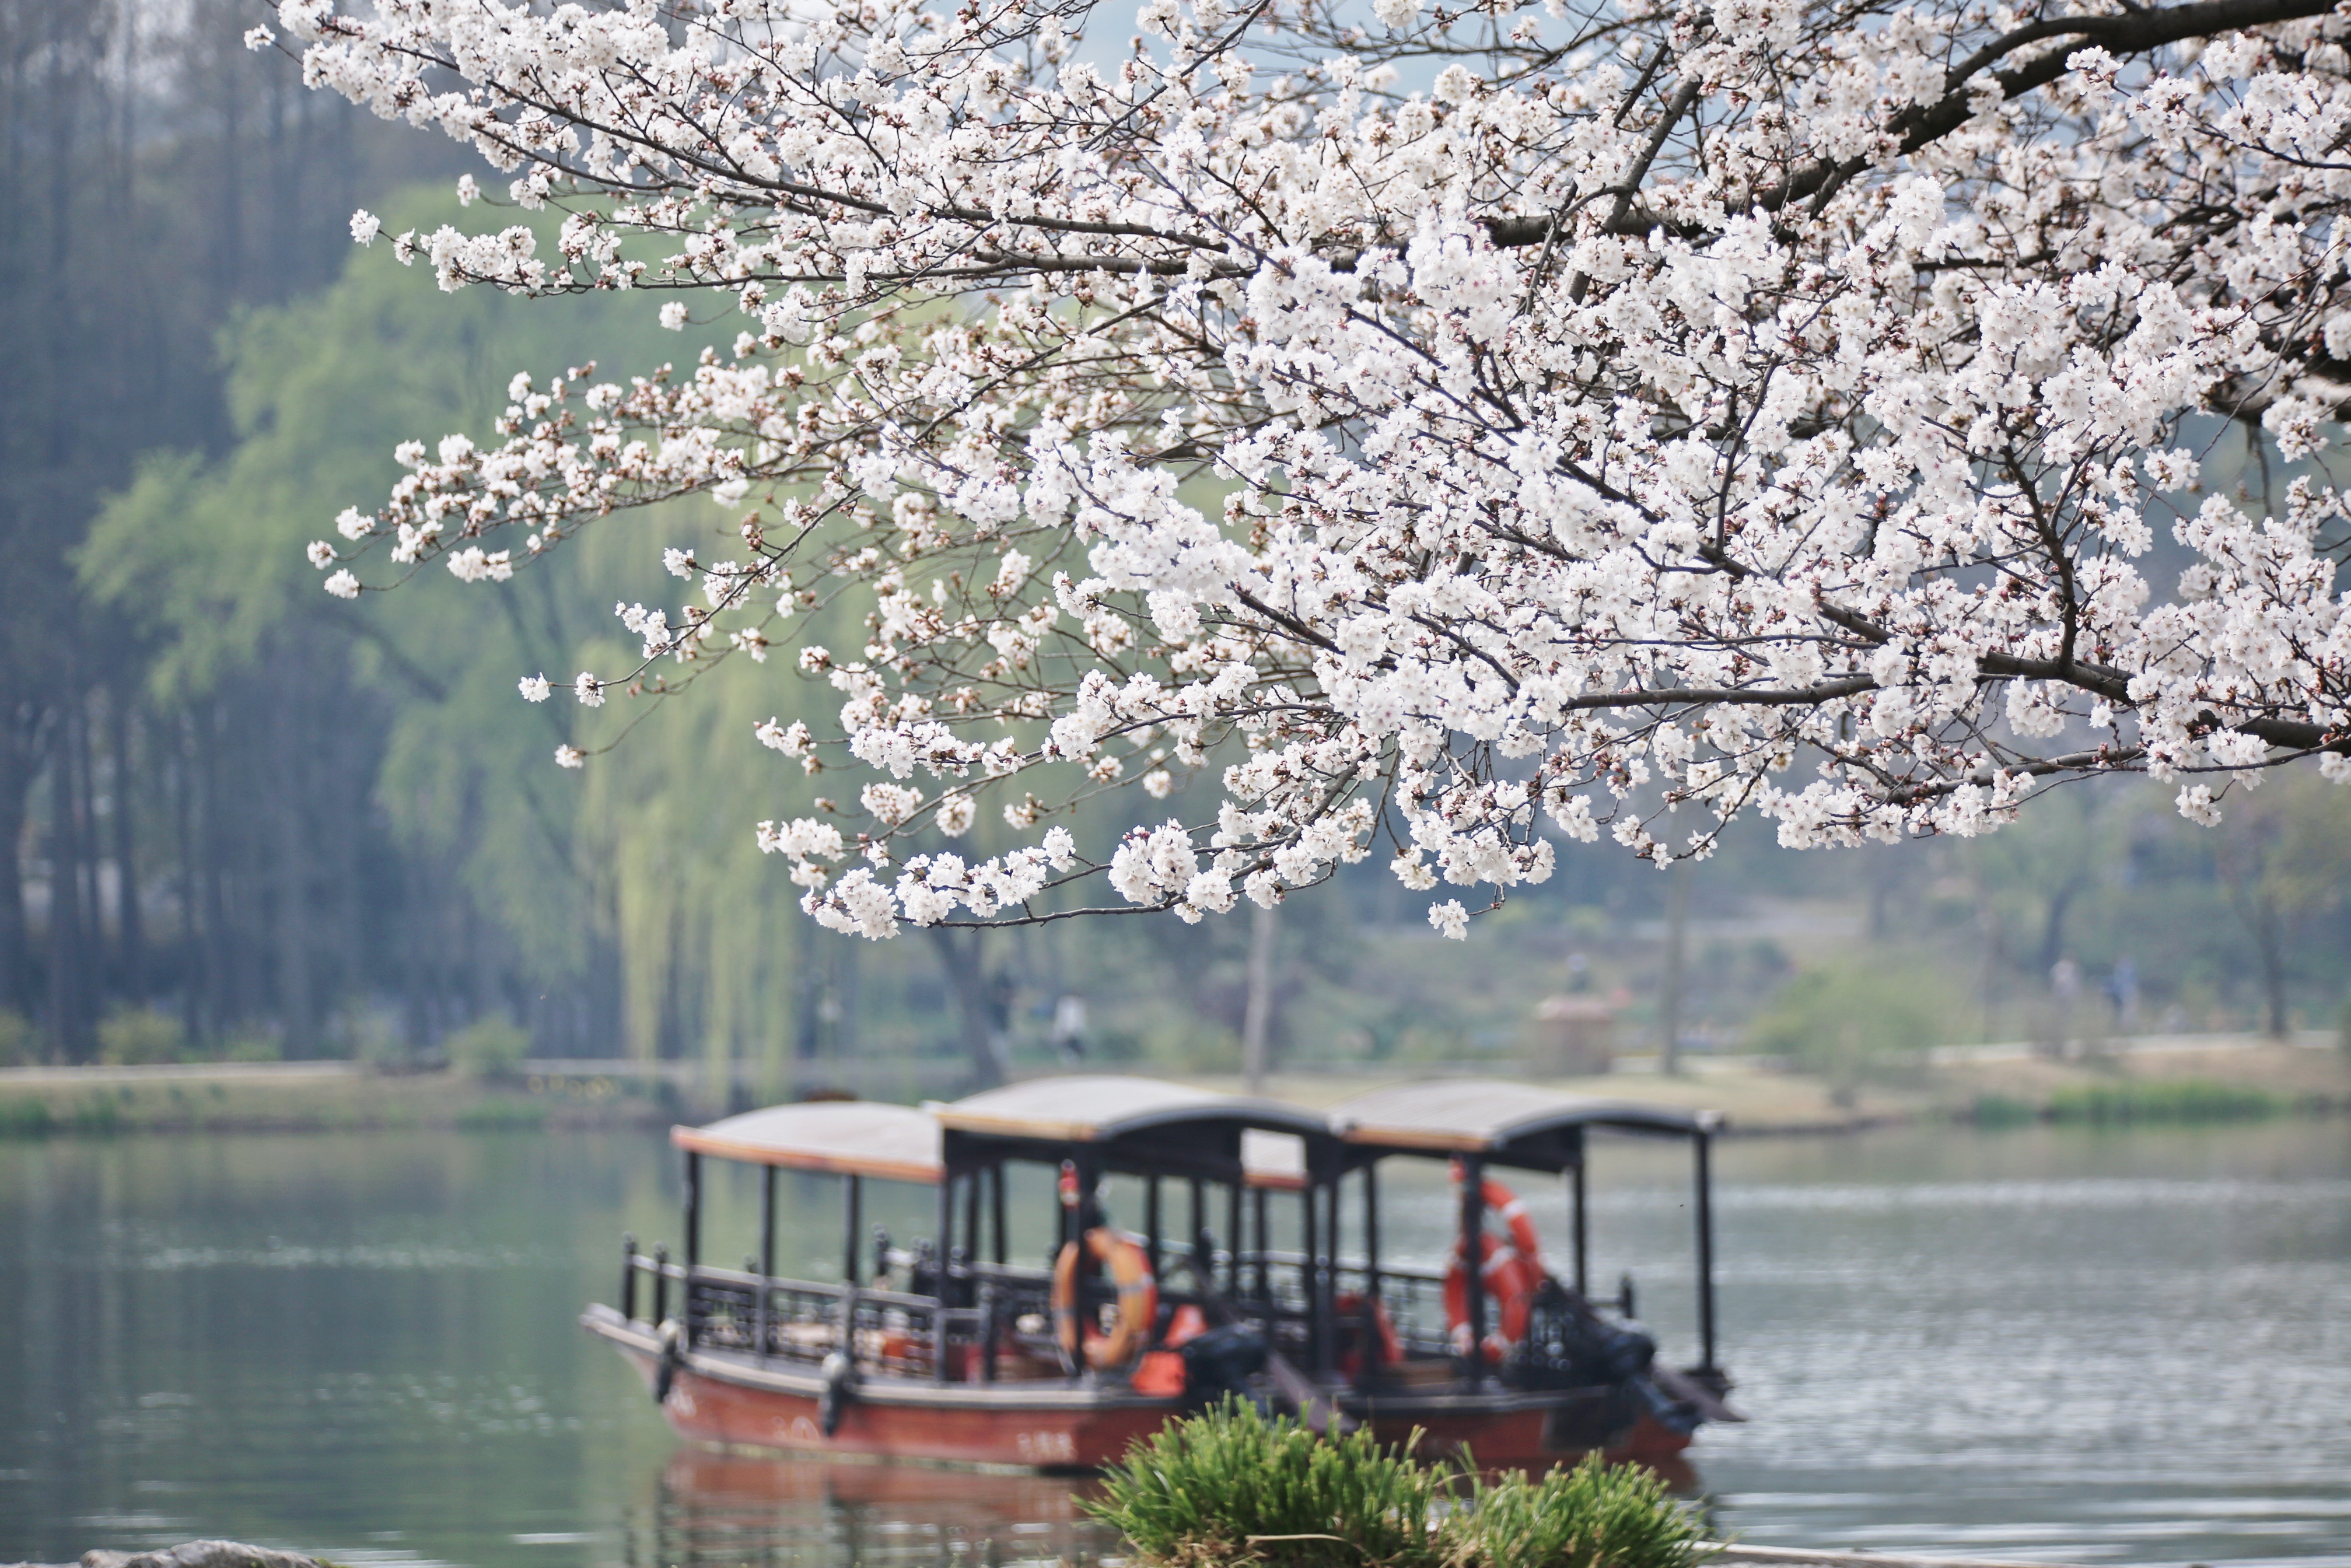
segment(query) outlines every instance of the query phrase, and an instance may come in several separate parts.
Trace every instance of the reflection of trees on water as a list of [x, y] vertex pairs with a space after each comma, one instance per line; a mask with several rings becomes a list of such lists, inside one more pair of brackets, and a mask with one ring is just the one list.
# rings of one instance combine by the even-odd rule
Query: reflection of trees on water
[[954, 1564], [960, 1568], [1007, 1568], [1028, 1563], [1091, 1563], [1113, 1548], [1114, 1536], [1082, 1514], [1078, 1500], [1098, 1485], [1087, 1479], [953, 1470], [900, 1464], [833, 1464], [679, 1450], [660, 1476], [650, 1512], [628, 1522], [621, 1558], [627, 1568], [740, 1568], [752, 1564], [795, 1568], [879, 1568], [883, 1565]]

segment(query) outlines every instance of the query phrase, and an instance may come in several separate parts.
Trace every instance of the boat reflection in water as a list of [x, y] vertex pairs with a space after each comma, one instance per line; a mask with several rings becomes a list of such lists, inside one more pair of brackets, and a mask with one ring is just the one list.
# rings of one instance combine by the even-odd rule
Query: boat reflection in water
[[630, 1568], [687, 1568], [691, 1565], [841, 1565], [952, 1564], [1090, 1563], [1115, 1551], [1116, 1534], [1086, 1517], [1079, 1500], [1100, 1493], [1100, 1483], [1089, 1479], [987, 1472], [894, 1462], [831, 1462], [811, 1458], [763, 1458], [682, 1448], [663, 1471], [651, 1535], [632, 1531], [623, 1559]]

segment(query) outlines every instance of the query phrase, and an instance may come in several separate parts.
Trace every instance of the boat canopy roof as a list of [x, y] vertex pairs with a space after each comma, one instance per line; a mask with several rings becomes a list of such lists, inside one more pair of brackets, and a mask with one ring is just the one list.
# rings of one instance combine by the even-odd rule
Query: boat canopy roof
[[1096, 1074], [1048, 1077], [987, 1091], [934, 1109], [943, 1125], [959, 1132], [1078, 1143], [1107, 1142], [1173, 1124], [1217, 1124], [1310, 1135], [1328, 1133], [1322, 1116], [1302, 1108], [1266, 1099], [1231, 1094], [1138, 1076]]
[[1241, 1135], [1241, 1157], [1247, 1186], [1285, 1191], [1303, 1190], [1307, 1184], [1307, 1140], [1294, 1134], [1252, 1129], [1244, 1129]]
[[681, 1149], [743, 1162], [933, 1185], [943, 1177], [942, 1134], [938, 1121], [925, 1111], [893, 1103], [856, 1101], [823, 1101], [780, 1105], [734, 1115], [700, 1128], [673, 1127], [672, 1143]]
[[1345, 1143], [1360, 1150], [1477, 1155], [1503, 1164], [1547, 1171], [1563, 1170], [1579, 1163], [1583, 1128], [1600, 1126], [1641, 1133], [1695, 1137], [1719, 1131], [1723, 1119], [1715, 1112], [1577, 1094], [1541, 1086], [1489, 1079], [1448, 1078], [1403, 1083], [1368, 1092], [1334, 1105], [1329, 1113], [1331, 1127]]
[[[1322, 1116], [1295, 1105], [1141, 1077], [1119, 1075], [1071, 1075], [1030, 1081], [988, 1091], [933, 1109], [947, 1133], [946, 1154], [950, 1164], [1007, 1155], [1048, 1160], [1073, 1157], [1102, 1168], [1234, 1179], [1246, 1174], [1259, 1186], [1303, 1185], [1307, 1167], [1332, 1168], [1340, 1149]], [[1285, 1134], [1296, 1143], [1295, 1154], [1280, 1137], [1252, 1140], [1248, 1167], [1244, 1167], [1243, 1137], [1249, 1133]]]

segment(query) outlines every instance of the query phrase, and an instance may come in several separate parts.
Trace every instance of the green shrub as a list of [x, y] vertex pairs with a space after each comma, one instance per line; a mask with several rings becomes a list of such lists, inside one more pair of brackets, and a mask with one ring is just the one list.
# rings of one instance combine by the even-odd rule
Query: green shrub
[[0, 1101], [0, 1136], [37, 1136], [51, 1132], [54, 1123], [48, 1104], [39, 1097], [26, 1098]]
[[227, 1043], [223, 1054], [223, 1060], [232, 1062], [246, 1063], [275, 1062], [281, 1060], [283, 1055], [282, 1042], [273, 1036], [260, 1033], [246, 1033], [235, 1037]]
[[110, 1065], [140, 1065], [169, 1062], [178, 1059], [184, 1038], [179, 1019], [150, 1007], [118, 1009], [99, 1022], [97, 1029], [100, 1061]]
[[2026, 1124], [2038, 1120], [2039, 1112], [2029, 1103], [2004, 1094], [1987, 1092], [1977, 1095], [1964, 1114], [1965, 1119], [1980, 1127], [2013, 1127]]
[[0, 1067], [37, 1064], [41, 1053], [38, 1033], [23, 1015], [11, 1009], [0, 1009]]
[[1379, 1444], [1365, 1431], [1324, 1440], [1287, 1417], [1270, 1417], [1238, 1400], [1164, 1427], [1104, 1474], [1104, 1496], [1086, 1508], [1123, 1534], [1137, 1561], [1155, 1568], [1229, 1568], [1245, 1563], [1276, 1568], [1692, 1568], [1705, 1553], [1702, 1523], [1648, 1471], [1607, 1467], [1596, 1457], [1535, 1479], [1515, 1472], [1484, 1482], [1467, 1462], [1425, 1464]]
[[1369, 1563], [1395, 1568], [1436, 1568], [1439, 1543], [1434, 1514], [1449, 1476], [1377, 1445], [1366, 1430], [1328, 1442], [1287, 1417], [1268, 1417], [1248, 1404], [1233, 1401], [1197, 1416], [1170, 1422], [1104, 1473], [1104, 1498], [1085, 1504], [1091, 1512], [1120, 1531], [1143, 1563], [1171, 1568], [1219, 1568], [1247, 1560], [1298, 1568], [1350, 1568]]
[[2286, 1107], [2279, 1097], [2261, 1089], [2201, 1080], [2134, 1081], [2064, 1088], [2053, 1094], [2046, 1113], [2054, 1122], [2111, 1124], [2147, 1122], [2202, 1122], [2258, 1119], [2276, 1114]]
[[478, 1082], [495, 1082], [513, 1077], [528, 1052], [529, 1035], [501, 1014], [488, 1014], [446, 1038], [444, 1048], [451, 1064], [462, 1076]]
[[1704, 1526], [1696, 1513], [1671, 1498], [1658, 1475], [1636, 1467], [1608, 1465], [1594, 1453], [1572, 1469], [1556, 1469], [1536, 1480], [1513, 1470], [1490, 1484], [1478, 1483], [1467, 1503], [1445, 1521], [1446, 1563], [1485, 1568], [1691, 1568], [1705, 1556]]
[[455, 1119], [456, 1127], [469, 1131], [534, 1130], [545, 1126], [547, 1109], [542, 1105], [527, 1102], [492, 1099], [461, 1108]]
[[1844, 1087], [1917, 1071], [1928, 1049], [1949, 1041], [1949, 1024], [1961, 1009], [1944, 974], [1930, 967], [1881, 956], [1868, 958], [1843, 958], [1804, 969], [1787, 981], [1754, 1018], [1747, 1032], [1750, 1049], [1783, 1057], [1801, 1071], [1818, 1073]]

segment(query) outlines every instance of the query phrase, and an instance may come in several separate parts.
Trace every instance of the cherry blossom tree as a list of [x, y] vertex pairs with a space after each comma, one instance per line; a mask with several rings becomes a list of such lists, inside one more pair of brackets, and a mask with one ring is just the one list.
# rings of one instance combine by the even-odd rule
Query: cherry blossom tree
[[[2351, 383], [2351, 15], [2327, 0], [1482, 3], [1025, 0], [640, 0], [618, 5], [289, 0], [251, 42], [298, 50], [312, 84], [472, 143], [507, 177], [506, 202], [564, 214], [551, 249], [528, 223], [382, 236], [450, 288], [646, 291], [664, 324], [735, 339], [660, 375], [517, 374], [496, 441], [405, 445], [399, 487], [311, 549], [333, 594], [388, 586], [429, 562], [494, 586], [611, 514], [698, 494], [736, 511], [725, 549], [669, 546], [664, 561], [703, 601], [619, 605], [641, 664], [522, 681], [522, 697], [673, 699], [726, 660], [766, 661], [835, 600], [865, 615], [862, 647], [797, 646], [797, 667], [840, 691], [838, 728], [769, 722], [758, 737], [806, 770], [852, 768], [856, 797], [758, 826], [824, 925], [879, 938], [910, 924], [1057, 919], [1087, 904], [1063, 885], [1100, 877], [1094, 906], [1201, 915], [1276, 899], [1376, 852], [1411, 888], [1457, 883], [1486, 904], [1552, 871], [1554, 837], [1614, 839], [1655, 862], [1707, 854], [1726, 821], [1760, 812], [1792, 847], [1992, 831], [2047, 787], [2119, 769], [2174, 779], [2191, 819], [2297, 759], [2351, 777], [2351, 619], [2334, 582], [2345, 501], [2306, 472], [2264, 517], [2199, 486], [2213, 432], [2256, 425], [2266, 452], [2306, 470]], [[1116, 844], [1082, 845], [1055, 812], [1084, 796], [1132, 785], [1138, 824]], [[941, 849], [988, 810], [1020, 831], [1021, 848], [973, 862]], [[1458, 936], [1469, 912], [1453, 898], [1430, 919]]]

